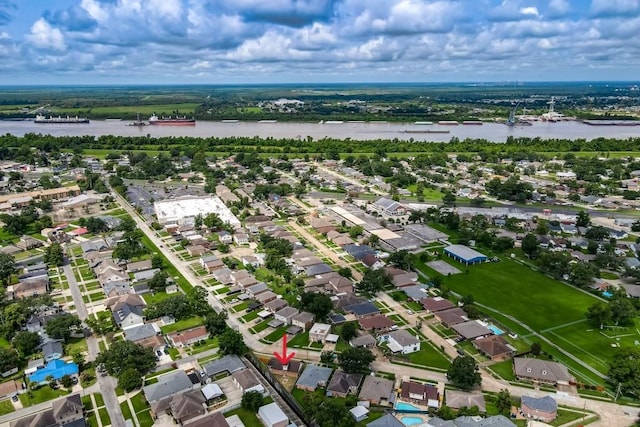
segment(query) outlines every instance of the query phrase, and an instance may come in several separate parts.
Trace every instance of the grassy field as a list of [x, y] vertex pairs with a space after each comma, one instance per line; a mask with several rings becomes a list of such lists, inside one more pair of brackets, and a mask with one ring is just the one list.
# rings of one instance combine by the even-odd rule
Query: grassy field
[[[600, 372], [606, 374], [609, 361], [618, 347], [611, 347], [615, 343], [632, 346], [640, 335], [634, 328], [612, 332], [609, 337], [589, 328], [585, 321], [585, 313], [588, 307], [598, 301], [595, 297], [568, 286], [507, 258], [503, 258], [501, 262], [484, 264], [467, 267], [449, 259], [445, 260], [464, 272], [460, 274], [444, 278], [444, 284], [455, 292], [464, 295], [471, 294], [478, 303], [486, 305], [502, 313], [483, 309], [487, 314], [525, 338], [536, 339], [529, 330], [517, 324], [513, 319], [525, 324], [566, 351], [574, 355]], [[559, 361], [565, 364], [577, 374], [580, 380], [592, 383], [602, 383], [603, 380], [559, 351], [547, 345], [545, 349]], [[417, 267], [429, 275], [434, 275], [434, 271], [420, 263]]]
[[145, 119], [153, 113], [166, 115], [171, 114], [175, 111], [178, 111], [182, 114], [192, 114], [194, 111], [200, 104], [196, 103], [182, 103], [178, 104], [160, 104], [144, 105], [122, 106], [110, 106], [89, 108], [85, 107], [75, 108], [67, 108], [57, 111], [53, 114], [74, 114], [78, 112], [85, 112], [89, 109], [93, 114], [106, 115], [112, 114], [115, 118], [119, 114], [126, 113], [141, 114], [141, 119]]
[[[561, 283], [514, 261], [505, 258], [502, 262], [477, 265], [468, 267], [449, 259], [444, 259], [462, 271], [469, 270], [469, 274], [464, 273], [443, 278], [444, 284], [454, 291], [462, 295], [473, 295], [475, 301], [489, 306], [521, 321], [537, 332], [584, 319], [587, 308], [597, 302], [596, 298]], [[418, 262], [418, 267], [429, 275], [433, 275], [434, 271]]]

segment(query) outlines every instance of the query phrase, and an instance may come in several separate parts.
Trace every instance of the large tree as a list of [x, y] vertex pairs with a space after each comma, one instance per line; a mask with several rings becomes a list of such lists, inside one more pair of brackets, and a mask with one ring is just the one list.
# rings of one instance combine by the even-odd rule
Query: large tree
[[447, 379], [454, 385], [460, 388], [467, 390], [480, 385], [482, 380], [477, 363], [471, 356], [458, 356], [453, 362], [447, 372]]
[[149, 370], [155, 366], [155, 356], [153, 350], [132, 342], [124, 340], [120, 340], [113, 343], [108, 350], [101, 352], [95, 360], [96, 365], [102, 365], [110, 375], [118, 377], [128, 369], [134, 369], [141, 375], [146, 374]]
[[13, 369], [14, 368], [18, 367], [20, 362], [20, 358], [18, 354], [14, 349], [6, 348], [0, 348], [0, 373], [3, 373]]
[[320, 427], [332, 427], [336, 426], [345, 427], [352, 427], [356, 426], [356, 422], [346, 406], [344, 401], [333, 399], [327, 399], [318, 407], [315, 418], [316, 424]]
[[225, 332], [227, 326], [226, 319], [227, 321], [227, 316], [226, 312], [217, 313], [213, 311], [207, 315], [205, 319], [205, 324], [207, 331], [214, 335], [220, 335]]
[[44, 259], [46, 263], [52, 266], [62, 266], [64, 263], [64, 254], [60, 243], [52, 243], [46, 250], [45, 254]]
[[50, 337], [66, 341], [70, 338], [71, 334], [79, 330], [81, 323], [78, 317], [69, 313], [65, 313], [55, 317], [47, 322], [45, 326], [45, 330]]
[[264, 400], [263, 396], [260, 392], [256, 391], [250, 391], [242, 394], [241, 404], [242, 408], [247, 409], [255, 413], [257, 413], [260, 407], [263, 406]]
[[11, 276], [15, 271], [15, 261], [12, 255], [0, 252], [0, 278], [6, 286], [7, 282], [8, 283]]
[[537, 238], [534, 234], [529, 233], [523, 238], [521, 246], [523, 251], [527, 256], [531, 258], [535, 257], [539, 250], [539, 244]]
[[19, 331], [14, 337], [12, 341], [13, 346], [18, 350], [23, 357], [26, 357], [36, 353], [38, 347], [40, 343], [40, 337], [37, 333], [33, 332], [23, 331]]
[[511, 411], [511, 407], [512, 405], [510, 393], [508, 389], [502, 389], [496, 396], [496, 406], [499, 413], [505, 416], [509, 416]]
[[610, 363], [608, 375], [610, 379], [616, 387], [620, 386], [620, 390], [626, 394], [632, 395], [636, 397], [640, 397], [640, 350], [633, 348], [620, 348], [616, 353]]
[[142, 375], [137, 369], [133, 368], [128, 368], [123, 370], [118, 377], [118, 386], [127, 392], [129, 392], [142, 386]]
[[226, 331], [219, 336], [219, 349], [222, 354], [232, 354], [241, 355], [247, 352], [247, 347], [245, 343], [242, 334], [227, 327]]
[[374, 294], [382, 290], [386, 287], [392, 285], [392, 280], [389, 274], [383, 269], [377, 270], [367, 270], [362, 279], [357, 285], [358, 290]]
[[590, 214], [585, 211], [581, 211], [577, 213], [576, 222], [576, 226], [586, 228], [587, 226], [588, 228], [591, 223]]
[[333, 308], [333, 304], [329, 295], [321, 293], [303, 292], [301, 295], [301, 305], [304, 310], [314, 314], [317, 320], [324, 320]]
[[350, 348], [341, 352], [338, 356], [338, 361], [341, 368], [348, 373], [370, 373], [370, 365], [375, 359], [375, 357], [371, 351], [367, 348]]

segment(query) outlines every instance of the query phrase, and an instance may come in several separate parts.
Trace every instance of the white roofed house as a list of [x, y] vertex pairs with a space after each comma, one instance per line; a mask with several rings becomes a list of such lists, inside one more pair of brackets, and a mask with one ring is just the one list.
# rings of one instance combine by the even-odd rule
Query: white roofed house
[[267, 427], [286, 427], [289, 423], [289, 419], [279, 406], [274, 402], [267, 405], [260, 407], [258, 411], [258, 416], [263, 423]]
[[418, 338], [412, 335], [405, 330], [401, 329], [389, 333], [387, 336], [387, 341], [389, 349], [394, 353], [409, 354], [420, 350], [420, 342]]

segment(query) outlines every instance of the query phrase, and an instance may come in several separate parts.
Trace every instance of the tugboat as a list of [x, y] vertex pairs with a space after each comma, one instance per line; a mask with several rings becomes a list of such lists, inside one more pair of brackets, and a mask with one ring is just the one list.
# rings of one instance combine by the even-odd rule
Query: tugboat
[[128, 123], [127, 126], [135, 126], [139, 127], [148, 125], [149, 124], [145, 122], [140, 120], [140, 115], [138, 112], [136, 121]]

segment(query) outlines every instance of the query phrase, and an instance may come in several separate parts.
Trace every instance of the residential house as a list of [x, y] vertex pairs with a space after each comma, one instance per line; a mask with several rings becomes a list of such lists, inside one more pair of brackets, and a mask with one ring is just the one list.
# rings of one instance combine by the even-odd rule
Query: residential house
[[125, 303], [120, 305], [112, 311], [112, 315], [116, 324], [122, 329], [125, 330], [129, 328], [141, 325], [144, 323], [144, 318], [143, 311], [141, 306], [133, 306], [127, 303]]
[[227, 231], [219, 231], [218, 236], [220, 243], [227, 244], [231, 244], [233, 241], [233, 235]]
[[418, 284], [410, 285], [401, 288], [401, 291], [404, 292], [407, 297], [409, 301], [419, 301], [427, 295], [428, 289], [428, 285]]
[[254, 268], [258, 268], [261, 264], [260, 260], [256, 257], [252, 255], [246, 255], [241, 257], [241, 261], [242, 263], [245, 267], [250, 266]]
[[62, 342], [55, 340], [48, 340], [41, 345], [41, 347], [45, 361], [49, 362], [56, 359], [60, 359], [64, 355], [64, 351]]
[[249, 237], [247, 234], [243, 233], [238, 233], [233, 235], [233, 240], [236, 245], [241, 245], [248, 244], [249, 242]]
[[150, 404], [152, 404], [166, 398], [181, 394], [194, 388], [194, 385], [185, 372], [181, 370], [176, 370], [157, 377], [158, 381], [155, 383], [145, 386], [142, 390], [145, 397]]
[[442, 323], [446, 327], [450, 328], [454, 325], [458, 324], [463, 323], [469, 320], [466, 312], [460, 308], [456, 307], [454, 308], [434, 313], [434, 317]]
[[341, 370], [336, 370], [327, 387], [327, 393], [333, 395], [344, 398], [349, 394], [356, 394], [363, 379], [363, 374], [349, 374]]
[[465, 339], [472, 340], [488, 336], [493, 334], [492, 331], [487, 328], [483, 322], [476, 320], [471, 320], [466, 322], [460, 323], [452, 326], [452, 329], [456, 331], [460, 337]]
[[271, 291], [265, 291], [255, 296], [256, 301], [262, 305], [274, 300], [277, 299], [278, 295]]
[[203, 369], [208, 377], [216, 377], [221, 374], [225, 373], [232, 374], [236, 372], [247, 368], [239, 357], [235, 355], [226, 355], [218, 359], [208, 362], [203, 365]]
[[384, 267], [385, 263], [374, 255], [372, 254], [367, 254], [362, 258], [361, 262], [363, 265], [372, 270], [376, 270], [380, 269]]
[[295, 315], [291, 320], [291, 324], [299, 327], [304, 330], [308, 330], [313, 324], [315, 316], [311, 313], [303, 311]]
[[521, 411], [524, 416], [530, 418], [541, 421], [545, 423], [549, 423], [553, 421], [557, 418], [557, 414], [558, 406], [556, 401], [550, 396], [539, 397], [541, 398], [523, 395], [521, 399]]
[[246, 393], [252, 391], [257, 391], [261, 393], [265, 393], [266, 391], [254, 373], [248, 369], [242, 369], [244, 370], [237, 371], [231, 374], [234, 384], [239, 388], [242, 393]]
[[420, 347], [421, 345], [419, 339], [403, 329], [398, 329], [400, 330], [393, 331], [388, 334], [386, 339], [389, 349], [394, 353], [408, 354], [420, 351]]
[[269, 359], [269, 360], [267, 365], [274, 374], [278, 375], [282, 375], [290, 377], [297, 378], [303, 366], [301, 361], [297, 360], [292, 360], [284, 366], [279, 359], [273, 357]]
[[84, 408], [79, 394], [74, 394], [52, 402], [50, 409], [28, 415], [10, 423], [10, 427], [57, 427], [61, 426], [78, 427], [86, 427]]
[[167, 336], [169, 340], [175, 347], [179, 347], [190, 346], [198, 342], [204, 341], [210, 337], [210, 334], [204, 326], [199, 326], [197, 327], [172, 333]]
[[267, 302], [269, 303], [264, 304], [264, 309], [268, 310], [269, 312], [274, 313], [282, 309], [283, 308], [288, 306], [288, 302], [286, 300], [282, 299], [274, 299], [274, 300]]
[[571, 376], [566, 366], [559, 363], [532, 358], [526, 358], [518, 357], [513, 359], [514, 365], [514, 372], [517, 379], [549, 384], [554, 385], [566, 385], [575, 384], [575, 378]]
[[11, 288], [11, 297], [15, 299], [25, 298], [37, 295], [44, 295], [48, 293], [49, 289], [49, 281], [47, 277], [43, 279], [39, 279], [23, 281], [12, 286], [7, 288], [7, 292], [9, 293], [9, 288]]
[[309, 332], [309, 338], [311, 342], [315, 342], [324, 343], [326, 339], [330, 332], [331, 327], [327, 324], [321, 323], [315, 323], [311, 328]]
[[508, 358], [515, 354], [516, 349], [507, 342], [503, 337], [494, 335], [479, 339], [477, 339], [472, 341], [473, 346], [492, 360], [503, 360]]
[[133, 273], [134, 278], [133, 279], [134, 282], [138, 282], [145, 281], [152, 279], [155, 275], [156, 274], [160, 272], [160, 269], [156, 268], [155, 269], [143, 270]]
[[328, 282], [325, 286], [325, 290], [329, 292], [334, 294], [353, 293], [353, 282], [350, 280], [337, 274], [332, 272], [333, 273], [328, 274]]
[[299, 314], [299, 310], [293, 307], [287, 306], [275, 313], [274, 318], [282, 322], [287, 325], [291, 325], [293, 317]]
[[441, 297], [435, 297], [431, 298], [424, 298], [419, 301], [427, 311], [431, 313], [435, 313], [441, 311], [451, 309], [455, 307], [453, 303], [446, 299]]
[[386, 406], [394, 402], [394, 381], [369, 375], [365, 377], [365, 378], [362, 388], [358, 397], [360, 401], [367, 401], [374, 405], [379, 405]]
[[308, 364], [300, 375], [296, 384], [296, 388], [297, 388], [311, 392], [315, 391], [319, 387], [325, 387], [333, 371], [331, 368]]
[[[245, 288], [246, 293], [251, 297], [254, 297], [261, 293], [266, 291], [270, 289], [269, 288], [265, 283], [257, 283], [252, 285]], [[242, 280], [246, 280], [248, 279], [244, 279]]]
[[289, 424], [289, 419], [279, 406], [274, 402], [260, 407], [257, 414], [259, 418], [266, 427], [287, 427]]
[[392, 320], [384, 315], [380, 314], [372, 316], [359, 319], [358, 323], [361, 329], [377, 334], [388, 332], [396, 323]]
[[331, 222], [325, 218], [313, 217], [310, 222], [311, 227], [317, 232], [321, 234], [325, 234], [336, 230], [336, 226]]
[[412, 381], [403, 381], [401, 387], [401, 391], [400, 395], [401, 399], [416, 404], [432, 408], [439, 408], [439, 394], [436, 386], [429, 384], [425, 384]]
[[353, 313], [358, 319], [365, 317], [372, 316], [379, 314], [380, 310], [372, 303], [367, 301], [362, 303], [357, 304], [344, 307], [345, 311]]
[[204, 247], [201, 245], [190, 245], [185, 248], [190, 256], [192, 257], [196, 256], [200, 256], [207, 252], [208, 250]]
[[467, 408], [477, 407], [480, 414], [486, 412], [486, 408], [484, 396], [482, 393], [475, 393], [465, 392], [457, 390], [448, 389], [445, 391], [446, 405], [451, 408], [456, 410], [464, 407]]
[[172, 397], [169, 403], [169, 411], [174, 419], [178, 424], [182, 424], [186, 421], [199, 416], [203, 415], [208, 412], [205, 406], [205, 398], [200, 390], [192, 390], [185, 393], [178, 395]]
[[377, 340], [370, 334], [364, 334], [354, 338], [349, 342], [352, 347], [360, 347], [373, 348], [377, 344]]
[[127, 266], [127, 273], [134, 273], [140, 271], [148, 270], [152, 268], [152, 261], [150, 260], [143, 260], [138, 262], [128, 263]]

